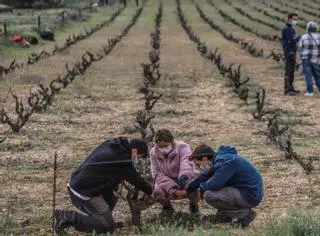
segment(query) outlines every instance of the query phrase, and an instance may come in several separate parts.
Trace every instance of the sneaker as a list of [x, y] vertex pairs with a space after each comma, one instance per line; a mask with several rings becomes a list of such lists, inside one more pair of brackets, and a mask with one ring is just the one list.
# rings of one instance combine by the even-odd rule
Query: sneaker
[[251, 222], [255, 219], [256, 215], [256, 212], [250, 209], [250, 211], [248, 215], [243, 218], [237, 219], [232, 219], [231, 225], [236, 228], [243, 227], [241, 228], [245, 228], [249, 226]]
[[294, 91], [289, 91], [284, 93], [286, 94], [284, 95], [291, 96], [296, 96], [298, 93]]
[[216, 214], [215, 213], [214, 223], [230, 223], [232, 222], [232, 218], [228, 215], [222, 211], [218, 210]]
[[211, 223], [209, 224], [215, 223], [215, 218], [216, 220], [215, 215], [216, 214], [213, 214], [209, 215], [203, 215], [201, 218], [201, 222], [204, 223]]
[[311, 97], [313, 96], [313, 93], [311, 93], [308, 92], [304, 94], [306, 95], [304, 96]]
[[293, 91], [297, 93], [297, 94], [300, 93], [300, 90], [297, 90], [293, 89]]

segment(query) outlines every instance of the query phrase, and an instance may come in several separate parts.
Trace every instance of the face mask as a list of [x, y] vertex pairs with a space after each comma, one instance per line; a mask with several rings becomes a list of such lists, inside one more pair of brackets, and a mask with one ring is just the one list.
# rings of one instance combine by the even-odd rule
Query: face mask
[[203, 165], [201, 163], [200, 168], [200, 173], [202, 174], [206, 172], [206, 171], [210, 169], [210, 165], [207, 164]]
[[297, 20], [293, 20], [292, 23], [293, 27], [294, 26], [298, 24], [298, 21]]
[[140, 163], [141, 162], [137, 159], [136, 159], [132, 161], [133, 163], [134, 168], [138, 169], [137, 168], [139, 167]]
[[165, 155], [167, 155], [172, 149], [172, 145], [168, 145], [170, 146], [163, 148], [159, 148], [160, 152]]

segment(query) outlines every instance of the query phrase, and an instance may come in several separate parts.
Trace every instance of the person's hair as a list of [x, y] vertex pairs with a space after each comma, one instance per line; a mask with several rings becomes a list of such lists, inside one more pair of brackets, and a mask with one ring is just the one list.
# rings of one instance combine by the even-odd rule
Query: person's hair
[[312, 21], [311, 21], [307, 23], [307, 32], [310, 33], [316, 33], [318, 31], [318, 27], [316, 23]]
[[169, 130], [165, 129], [160, 129], [156, 131], [155, 136], [155, 142], [157, 143], [161, 141], [168, 142], [173, 142], [174, 140], [174, 138], [172, 134]]
[[130, 145], [132, 149], [137, 149], [137, 151], [138, 153], [143, 155], [143, 157], [147, 157], [149, 152], [148, 150], [148, 146], [146, 142], [144, 140], [140, 139], [131, 139], [130, 141]]
[[209, 146], [205, 144], [200, 144], [202, 145], [197, 146], [193, 152], [191, 158], [192, 159], [200, 160], [204, 157], [208, 157], [209, 161], [210, 159], [211, 161], [215, 154], [215, 151]]
[[298, 14], [294, 13], [290, 13], [288, 16], [288, 20], [293, 19], [293, 17], [298, 17]]

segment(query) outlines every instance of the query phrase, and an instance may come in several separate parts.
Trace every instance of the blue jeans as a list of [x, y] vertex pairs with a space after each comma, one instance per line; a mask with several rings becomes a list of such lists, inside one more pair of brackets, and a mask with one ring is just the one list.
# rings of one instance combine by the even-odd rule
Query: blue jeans
[[302, 60], [303, 72], [305, 76], [305, 77], [307, 92], [309, 93], [313, 93], [313, 82], [312, 77], [314, 77], [318, 89], [320, 92], [320, 64], [316, 64], [306, 59], [304, 59]]

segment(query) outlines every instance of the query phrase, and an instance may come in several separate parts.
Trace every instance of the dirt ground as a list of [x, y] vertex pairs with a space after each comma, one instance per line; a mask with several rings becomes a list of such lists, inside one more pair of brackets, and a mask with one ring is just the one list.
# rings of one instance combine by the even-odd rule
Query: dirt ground
[[[161, 30], [161, 72], [163, 76], [160, 87], [164, 94], [155, 107], [156, 114], [155, 128], [171, 128], [177, 140], [183, 140], [194, 147], [201, 143], [207, 143], [216, 148], [223, 144], [236, 146], [239, 152], [254, 162], [260, 170], [264, 179], [265, 195], [263, 203], [256, 209], [258, 215], [251, 227], [258, 228], [264, 225], [266, 219], [273, 216], [282, 217], [295, 207], [302, 206], [319, 207], [319, 173], [318, 168], [320, 153], [320, 109], [317, 105], [320, 97], [317, 90], [313, 98], [304, 97], [305, 86], [302, 75], [297, 71], [295, 86], [302, 92], [296, 97], [283, 96], [283, 69], [270, 60], [252, 57], [237, 45], [227, 40], [201, 20], [195, 7], [190, 0], [181, 1], [184, 14], [196, 34], [211, 48], [218, 47], [227, 63], [241, 63], [254, 84], [265, 87], [268, 107], [274, 109], [280, 108], [286, 112], [288, 121], [293, 129], [293, 145], [298, 154], [304, 158], [313, 157], [315, 169], [310, 175], [306, 175], [301, 166], [294, 161], [285, 159], [283, 152], [267, 141], [262, 131], [266, 131], [266, 122], [260, 122], [253, 119], [251, 113], [253, 107], [245, 105], [226, 85], [226, 79], [219, 74], [217, 68], [200, 56], [195, 45], [190, 41], [177, 20], [175, 0], [164, 0], [164, 9]], [[108, 56], [92, 65], [85, 75], [76, 79], [56, 97], [52, 106], [47, 110], [32, 116], [29, 121], [17, 135], [7, 131], [7, 140], [0, 145], [0, 207], [3, 217], [9, 214], [19, 222], [18, 234], [47, 235], [51, 233], [52, 175], [52, 165], [54, 153], [58, 153], [58, 175], [57, 208], [72, 208], [67, 194], [66, 185], [73, 170], [90, 152], [94, 147], [109, 138], [122, 135], [137, 137], [137, 133], [130, 134], [126, 133], [134, 124], [135, 112], [144, 105], [138, 90], [142, 75], [141, 63], [147, 62], [150, 49], [150, 34], [154, 28], [154, 19], [158, 6], [158, 1], [149, 0], [137, 23]], [[66, 53], [57, 55], [33, 65], [17, 71], [0, 80], [0, 105], [13, 112], [13, 104], [11, 99], [6, 99], [8, 88], [13, 86], [16, 93], [24, 98], [35, 85], [22, 79], [25, 75], [42, 77], [42, 83], [47, 84], [63, 71], [65, 63], [74, 63], [86, 50], [97, 51], [111, 37], [119, 33], [135, 13], [134, 1], [130, 1], [127, 9], [108, 27], [102, 29], [90, 37], [71, 47]], [[262, 48], [280, 48], [280, 44], [263, 40], [222, 19], [205, 0], [198, 1], [205, 13], [229, 31], [254, 41]], [[116, 235], [136, 235], [130, 223], [129, 209], [126, 203], [120, 199], [114, 213], [115, 219], [128, 222], [128, 226], [116, 232]], [[222, 9], [231, 13], [236, 18], [262, 32], [273, 33], [277, 32], [258, 23], [254, 23], [235, 12], [229, 4], [219, 0], [216, 4]], [[153, 220], [160, 211], [161, 206], [157, 205], [143, 212], [143, 220]], [[185, 200], [174, 202], [175, 210], [189, 211]], [[201, 202], [201, 212], [207, 215], [215, 211], [207, 205]], [[243, 0], [235, 1], [250, 13], [255, 11], [248, 5], [243, 6]], [[9, 130], [8, 126], [0, 125], [0, 133]], [[262, 19], [268, 20], [265, 15], [254, 13]], [[69, 235], [81, 235], [71, 231]], [[233, 232], [238, 235], [244, 232]]]

